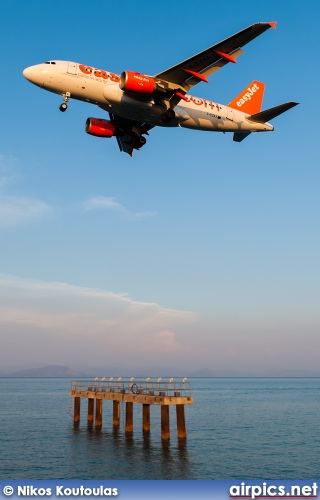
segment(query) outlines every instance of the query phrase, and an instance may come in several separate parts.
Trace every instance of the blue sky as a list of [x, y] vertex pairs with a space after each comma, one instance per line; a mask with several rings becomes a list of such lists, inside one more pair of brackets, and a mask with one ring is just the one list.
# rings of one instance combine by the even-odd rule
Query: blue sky
[[[320, 4], [286, 1], [252, 2], [243, 6], [237, 1], [168, 2], [89, 2], [38, 1], [20, 2], [14, 0], [3, 4], [0, 22], [2, 80], [0, 170], [0, 334], [2, 338], [0, 369], [49, 364], [107, 366], [105, 351], [112, 357], [112, 366], [144, 366], [177, 367], [194, 370], [204, 368], [260, 374], [292, 369], [317, 371], [320, 351], [319, 290], [319, 180], [319, 163], [317, 93], [319, 40], [317, 36]], [[67, 113], [59, 113], [60, 97], [31, 85], [22, 77], [23, 68], [50, 59], [72, 60], [117, 73], [132, 69], [152, 76], [256, 22], [278, 21], [277, 30], [269, 30], [247, 46], [237, 65], [229, 65], [195, 88], [193, 94], [227, 104], [253, 80], [266, 82], [263, 109], [294, 99], [301, 104], [274, 120], [274, 133], [253, 134], [240, 144], [232, 142], [232, 134], [217, 134], [178, 129], [152, 129], [147, 145], [131, 158], [118, 150], [117, 141], [94, 138], [83, 132], [87, 116], [105, 117], [102, 111], [84, 103], [71, 101]], [[90, 346], [92, 340], [103, 347], [98, 356]]]

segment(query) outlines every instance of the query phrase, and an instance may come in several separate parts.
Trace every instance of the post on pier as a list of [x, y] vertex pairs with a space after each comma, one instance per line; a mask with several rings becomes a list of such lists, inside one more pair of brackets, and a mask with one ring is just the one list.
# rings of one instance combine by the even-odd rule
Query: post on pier
[[80, 422], [80, 412], [81, 398], [79, 397], [75, 397], [74, 400], [74, 424], [79, 424]]
[[132, 433], [133, 431], [133, 403], [131, 402], [126, 402], [126, 422], [125, 431], [129, 433], [129, 432]]
[[120, 424], [120, 402], [118, 401], [113, 400], [113, 426], [118, 427]]
[[87, 420], [89, 424], [93, 423], [94, 417], [94, 399], [92, 398], [88, 398], [88, 411]]
[[169, 411], [169, 405], [161, 405], [161, 436], [163, 440], [166, 440], [170, 439], [170, 430]]
[[182, 404], [177, 404], [176, 407], [177, 427], [177, 434], [178, 438], [186, 439], [186, 429], [185, 418], [184, 405]]
[[96, 404], [95, 421], [95, 427], [101, 427], [102, 425], [102, 400], [96, 398]]
[[143, 415], [142, 424], [143, 432], [146, 433], [150, 432], [150, 404], [143, 404]]

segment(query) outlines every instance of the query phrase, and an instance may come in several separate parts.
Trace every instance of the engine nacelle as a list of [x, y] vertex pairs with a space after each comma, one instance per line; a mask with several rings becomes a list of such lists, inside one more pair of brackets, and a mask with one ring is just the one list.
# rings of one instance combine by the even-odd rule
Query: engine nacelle
[[155, 80], [151, 77], [141, 74], [137, 72], [127, 71], [123, 71], [120, 78], [120, 83], [119, 85], [121, 90], [134, 93], [141, 94], [149, 95], [153, 93], [157, 90], [157, 85]]
[[116, 127], [114, 124], [107, 120], [95, 118], [89, 118], [86, 120], [85, 129], [86, 133], [90, 134], [91, 135], [99, 137], [110, 138], [115, 135], [115, 131]]

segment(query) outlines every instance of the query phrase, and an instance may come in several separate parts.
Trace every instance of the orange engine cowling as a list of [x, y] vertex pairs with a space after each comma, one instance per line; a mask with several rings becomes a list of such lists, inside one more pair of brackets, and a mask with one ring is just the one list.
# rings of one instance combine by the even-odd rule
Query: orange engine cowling
[[141, 74], [137, 72], [127, 71], [123, 71], [120, 78], [120, 83], [119, 85], [121, 90], [134, 93], [143, 94], [152, 94], [156, 89], [157, 85], [155, 80], [151, 77]]
[[88, 134], [99, 137], [110, 138], [115, 135], [115, 131], [116, 127], [114, 124], [107, 120], [95, 118], [87, 118], [85, 126], [85, 130]]

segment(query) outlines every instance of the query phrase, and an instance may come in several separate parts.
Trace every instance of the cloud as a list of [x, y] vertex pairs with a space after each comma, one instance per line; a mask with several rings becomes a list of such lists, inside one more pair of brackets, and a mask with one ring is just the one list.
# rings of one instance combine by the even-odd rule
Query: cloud
[[137, 218], [135, 219], [142, 218], [151, 217], [156, 215], [158, 213], [149, 211], [145, 212], [133, 212], [131, 211], [123, 205], [116, 201], [115, 197], [109, 197], [100, 196], [94, 197], [89, 199], [85, 201], [84, 206], [85, 211], [98, 210], [111, 210], [117, 212], [123, 216], [129, 218]]
[[6, 156], [0, 154], [0, 189], [2, 189], [7, 186], [14, 183], [17, 179], [17, 175], [15, 172], [15, 167], [17, 163], [17, 159], [13, 157], [4, 157]]
[[59, 364], [63, 363], [70, 364], [81, 361], [93, 364], [104, 364], [119, 362], [138, 366], [147, 361], [149, 365], [155, 361], [160, 363], [169, 359], [173, 362], [177, 353], [183, 354], [190, 353], [190, 348], [185, 345], [181, 335], [176, 334], [175, 329], [194, 322], [196, 318], [193, 312], [165, 308], [155, 303], [137, 302], [125, 294], [115, 293], [102, 290], [75, 286], [63, 283], [45, 282], [21, 279], [0, 274], [0, 328], [3, 333], [0, 363], [22, 363], [26, 358], [29, 363], [41, 360], [45, 363]]
[[7, 228], [27, 223], [33, 221], [41, 220], [46, 217], [52, 212], [52, 208], [42, 201], [26, 197], [10, 196], [4, 196], [0, 196], [0, 228]]
[[275, 318], [257, 320], [255, 316], [245, 318], [233, 317], [232, 310], [228, 316], [221, 317], [212, 303], [214, 314], [206, 319], [192, 312], [163, 307], [156, 303], [135, 300], [127, 294], [86, 287], [76, 286], [65, 283], [23, 279], [0, 274], [0, 370], [15, 364], [24, 367], [41, 366], [56, 364], [74, 367], [78, 366], [143, 368], [152, 367], [172, 367], [189, 371], [205, 368], [211, 369], [215, 374], [274, 375], [281, 369], [312, 370], [319, 374], [319, 323], [308, 325], [303, 319], [299, 321], [294, 317], [282, 322]]
[[4, 155], [0, 155], [0, 229], [4, 229], [35, 221], [39, 221], [46, 217], [52, 212], [52, 208], [44, 202], [40, 200], [27, 197], [8, 194], [8, 187], [18, 182], [19, 176], [16, 171], [17, 170], [18, 160], [13, 157], [5, 157]]

